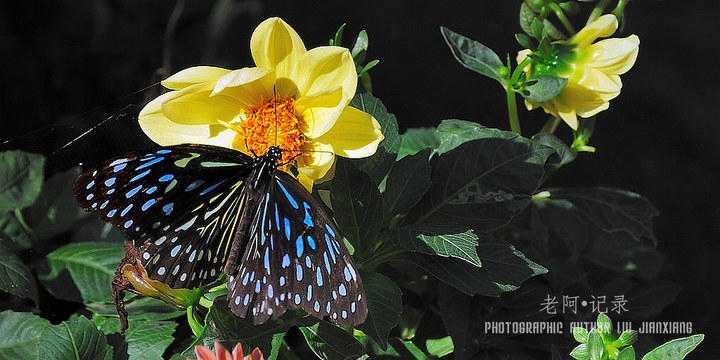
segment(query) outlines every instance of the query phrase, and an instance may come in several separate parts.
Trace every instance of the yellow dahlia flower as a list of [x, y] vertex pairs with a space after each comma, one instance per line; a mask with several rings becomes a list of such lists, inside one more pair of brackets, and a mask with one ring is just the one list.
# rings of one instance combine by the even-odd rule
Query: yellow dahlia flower
[[525, 70], [529, 78], [538, 73], [547, 73], [569, 79], [566, 86], [555, 98], [542, 103], [525, 102], [529, 111], [541, 105], [546, 112], [560, 118], [572, 128], [577, 130], [578, 124], [577, 116], [585, 118], [593, 116], [609, 107], [609, 101], [620, 94], [622, 83], [619, 76], [628, 71], [636, 61], [639, 45], [639, 39], [635, 34], [623, 39], [617, 38], [606, 39], [593, 43], [598, 38], [611, 36], [617, 30], [618, 22], [614, 15], [608, 14], [600, 17], [583, 28], [569, 40], [552, 43], [552, 54], [536, 54], [527, 49], [520, 51], [517, 57], [518, 64], [532, 54], [533, 61]]
[[192, 67], [178, 72], [161, 83], [172, 90], [151, 101], [140, 113], [139, 120], [142, 129], [152, 140], [163, 146], [184, 143], [197, 143], [228, 147], [247, 153], [264, 154], [268, 147], [276, 145], [284, 150], [283, 162], [293, 160], [300, 174], [297, 178], [310, 190], [314, 180], [322, 178], [332, 166], [335, 154], [346, 157], [357, 158], [372, 155], [383, 138], [378, 121], [369, 114], [348, 106], [356, 91], [357, 75], [353, 59], [347, 49], [334, 46], [323, 46], [307, 50], [298, 34], [280, 18], [271, 18], [262, 22], [253, 32], [250, 44], [255, 66], [234, 70], [205, 66]]

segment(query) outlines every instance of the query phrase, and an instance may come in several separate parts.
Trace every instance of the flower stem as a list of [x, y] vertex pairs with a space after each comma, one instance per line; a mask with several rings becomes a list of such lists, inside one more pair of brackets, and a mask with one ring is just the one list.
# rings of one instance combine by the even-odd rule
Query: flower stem
[[558, 19], [563, 25], [571, 38], [576, 32], [572, 24], [569, 20], [560, 6], [556, 2], [551, 2], [549, 5], [555, 15]]
[[616, 17], [620, 18], [622, 13], [623, 13], [625, 6], [628, 4], [629, 0], [619, 0], [615, 8], [612, 12]]
[[506, 90], [508, 113], [511, 131], [521, 136], [521, 130], [518, 113], [515, 88], [520, 78], [523, 73], [523, 69], [531, 62], [531, 58], [528, 56], [515, 68], [507, 85]]
[[546, 122], [541, 131], [542, 133], [546, 133], [553, 134], [557, 128], [561, 121], [561, 119], [557, 117], [553, 116], [552, 115]]
[[611, 0], [600, 0], [592, 11], [588, 19], [587, 24], [591, 23], [602, 15], [605, 9], [608, 5], [610, 1]]

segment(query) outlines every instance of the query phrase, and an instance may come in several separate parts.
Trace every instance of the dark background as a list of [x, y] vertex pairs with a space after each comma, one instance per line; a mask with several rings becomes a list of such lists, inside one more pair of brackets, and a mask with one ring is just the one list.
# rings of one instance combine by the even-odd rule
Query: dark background
[[[520, 31], [517, 20], [520, 1], [429, 2], [367, 1], [348, 3], [333, 1], [185, 1], [173, 30], [166, 34], [176, 1], [87, 1], [67, 0], [28, 2], [2, 0], [0, 4], [0, 140], [12, 140], [2, 148], [18, 147], [52, 154], [80, 134], [131, 103], [140, 105], [160, 91], [157, 86], [141, 91], [166, 76], [188, 66], [204, 64], [235, 68], [253, 65], [249, 53], [249, 37], [256, 25], [268, 16], [280, 16], [298, 31], [308, 48], [326, 44], [340, 24], [347, 22], [345, 41], [347, 47], [359, 30], [366, 29], [371, 39], [368, 60], [379, 58], [381, 63], [371, 71], [375, 95], [397, 116], [401, 131], [410, 127], [435, 126], [444, 118], [473, 120], [487, 126], [508, 129], [504, 93], [498, 84], [466, 70], [455, 62], [439, 34], [441, 24], [487, 45], [502, 55], [518, 51], [513, 34]], [[635, 0], [626, 8], [627, 24], [620, 37], [635, 33], [641, 38], [640, 55], [634, 68], [622, 78], [624, 86], [621, 96], [611, 102], [611, 108], [599, 116], [591, 144], [599, 150], [594, 154], [585, 154], [555, 175], [549, 186], [609, 186], [631, 190], [646, 196], [661, 212], [654, 222], [659, 248], [666, 258], [661, 276], [681, 284], [684, 289], [673, 304], [652, 321], [692, 321], [694, 333], [706, 333], [706, 339], [690, 358], [717, 357], [719, 329], [718, 320], [718, 213], [718, 124], [717, 108], [720, 103], [717, 82], [720, 1]], [[57, 167], [67, 166], [91, 152], [101, 157], [128, 151], [146, 142], [134, 121], [104, 123], [93, 134], [69, 145], [52, 158]], [[532, 113], [520, 110], [522, 125], [528, 135], [534, 133], [546, 118], [540, 109]], [[556, 133], [567, 140], [570, 132], [563, 128]]]

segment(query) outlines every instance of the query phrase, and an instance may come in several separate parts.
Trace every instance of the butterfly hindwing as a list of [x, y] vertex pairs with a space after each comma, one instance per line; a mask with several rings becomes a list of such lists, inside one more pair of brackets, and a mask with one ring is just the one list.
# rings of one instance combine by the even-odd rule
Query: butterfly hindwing
[[193, 288], [216, 279], [223, 269], [238, 220], [243, 208], [244, 182], [251, 170], [252, 158], [239, 152], [218, 147], [198, 145], [179, 145], [161, 148], [151, 152], [138, 152], [105, 162], [81, 175], [73, 187], [79, 203], [85, 210], [98, 211], [102, 219], [116, 225], [131, 239], [138, 243], [143, 243], [142, 262], [151, 278], [165, 283], [174, 288]]
[[231, 309], [236, 314], [244, 317], [251, 308], [256, 324], [281, 315], [288, 309], [301, 309], [320, 318], [327, 317], [329, 321], [341, 326], [356, 325], [363, 322], [367, 312], [361, 280], [333, 220], [323, 210], [321, 205], [291, 176], [281, 171], [275, 171], [270, 180], [260, 189], [246, 191], [257, 191], [258, 205], [254, 213], [241, 260], [235, 270], [229, 268], [228, 297]]

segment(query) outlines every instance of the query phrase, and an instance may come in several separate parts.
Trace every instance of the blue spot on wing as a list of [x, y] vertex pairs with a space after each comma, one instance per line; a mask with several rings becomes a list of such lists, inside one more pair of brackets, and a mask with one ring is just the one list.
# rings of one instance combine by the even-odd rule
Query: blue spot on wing
[[304, 223], [309, 227], [313, 227], [314, 225], [313, 221], [308, 211], [310, 209], [310, 205], [305, 202], [303, 202], [303, 204], [305, 212], [305, 216], [303, 220], [303, 224]]
[[288, 191], [282, 183], [278, 181], [276, 181], [276, 182], [287, 199], [290, 203], [295, 209], [299, 209], [299, 206], [297, 202], [294, 198]]
[[165, 157], [160, 156], [137, 167], [136, 170], [140, 170], [153, 165], [165, 159], [163, 158]]

